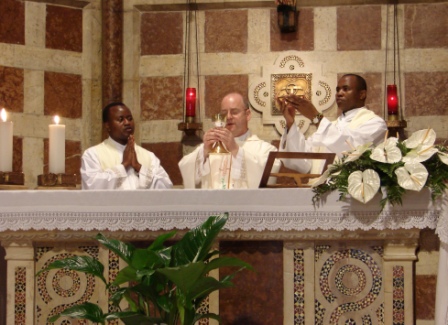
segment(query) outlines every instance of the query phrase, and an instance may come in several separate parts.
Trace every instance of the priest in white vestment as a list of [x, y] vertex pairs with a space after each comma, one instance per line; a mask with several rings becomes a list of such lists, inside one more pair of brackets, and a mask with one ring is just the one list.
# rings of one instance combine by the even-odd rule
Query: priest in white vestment
[[108, 104], [103, 110], [103, 122], [110, 137], [97, 145], [87, 149], [82, 155], [81, 164], [82, 189], [119, 189], [123, 190], [144, 189], [161, 189], [172, 188], [173, 185], [168, 175], [160, 163], [160, 160], [151, 152], [135, 144], [134, 133], [134, 122], [132, 114], [129, 108], [121, 102]]
[[[365, 80], [361, 76], [353, 74], [346, 74], [339, 79], [336, 91], [336, 101], [341, 114], [336, 121], [330, 121], [319, 112], [310, 101], [295, 95], [289, 95], [284, 97], [276, 98], [286, 120], [286, 128], [280, 143], [280, 151], [293, 152], [311, 152], [334, 153], [340, 158], [344, 152], [350, 151], [362, 144], [372, 143], [376, 145], [384, 141], [387, 126], [384, 120], [365, 107], [365, 102], [367, 94], [367, 86]], [[283, 159], [285, 166], [303, 173], [322, 173], [323, 162], [301, 159]], [[306, 140], [294, 122], [295, 110], [311, 120], [311, 123], [317, 126], [317, 131]]]
[[[251, 112], [248, 103], [240, 93], [234, 92], [226, 95], [221, 102], [221, 113], [227, 116], [226, 126], [221, 128], [214, 128], [207, 131], [203, 137], [203, 143], [199, 146], [191, 153], [183, 157], [179, 163], [179, 167], [183, 178], [183, 184], [185, 188], [200, 188], [207, 189], [214, 188], [212, 184], [209, 157], [212, 147], [217, 141], [221, 141], [231, 154], [232, 158], [230, 173], [230, 179], [228, 188], [232, 189], [245, 188], [258, 188], [265, 166], [270, 151], [277, 151], [276, 147], [252, 134], [248, 127], [248, 123], [251, 117]], [[276, 160], [272, 169], [274, 173], [280, 169], [281, 162]]]

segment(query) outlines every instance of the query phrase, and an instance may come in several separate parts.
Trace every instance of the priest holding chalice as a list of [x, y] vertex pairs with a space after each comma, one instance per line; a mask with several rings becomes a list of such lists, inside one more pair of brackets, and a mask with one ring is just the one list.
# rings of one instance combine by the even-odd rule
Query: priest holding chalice
[[[183, 157], [179, 164], [183, 179], [184, 188], [223, 189], [258, 188], [268, 156], [270, 151], [277, 151], [276, 147], [267, 142], [260, 139], [249, 130], [249, 122], [251, 118], [251, 111], [247, 99], [241, 94], [237, 92], [231, 92], [224, 96], [221, 102], [220, 112], [213, 117], [213, 127], [204, 134], [202, 143], [191, 153]], [[278, 171], [280, 167], [280, 161], [275, 161], [272, 171]]]

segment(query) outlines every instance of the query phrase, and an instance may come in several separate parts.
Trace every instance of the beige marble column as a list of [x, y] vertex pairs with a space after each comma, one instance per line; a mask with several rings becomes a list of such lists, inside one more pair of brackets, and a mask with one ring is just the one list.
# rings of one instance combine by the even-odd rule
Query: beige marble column
[[35, 305], [34, 301], [35, 283], [34, 250], [32, 243], [27, 241], [22, 242], [2, 243], [5, 249], [6, 253], [5, 259], [7, 263], [7, 308], [6, 325], [27, 324], [34, 324], [34, 310]]
[[[392, 241], [385, 243], [384, 248], [383, 262], [384, 282], [384, 300], [385, 324], [414, 324], [414, 319], [413, 282], [414, 278], [413, 263], [417, 260], [416, 251], [418, 245], [417, 240]], [[411, 230], [414, 232], [419, 230]]]

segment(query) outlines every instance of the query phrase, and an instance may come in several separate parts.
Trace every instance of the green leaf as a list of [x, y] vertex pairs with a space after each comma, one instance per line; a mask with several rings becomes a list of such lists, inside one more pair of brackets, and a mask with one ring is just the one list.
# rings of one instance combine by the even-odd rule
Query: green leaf
[[172, 267], [160, 269], [156, 271], [156, 272], [164, 275], [178, 287], [184, 294], [188, 292], [195, 284], [203, 273], [206, 267], [203, 262], [198, 262], [196, 263], [191, 263], [186, 265], [182, 265], [177, 267]]
[[229, 281], [219, 281], [212, 277], [204, 277], [197, 281], [190, 289], [186, 298], [188, 300], [192, 300], [208, 296], [212, 292], [218, 290], [222, 288], [228, 288], [234, 285]]
[[86, 319], [91, 321], [97, 323], [105, 324], [106, 317], [99, 306], [95, 304], [88, 302], [83, 303], [83, 304], [70, 307], [66, 309], [62, 312], [49, 318], [49, 322], [53, 323], [54, 322], [61, 317], [69, 317], [77, 319]]
[[219, 233], [224, 226], [228, 218], [228, 213], [225, 213], [218, 216], [211, 216], [202, 224], [188, 231], [180, 241], [173, 245], [173, 258], [171, 266], [180, 266], [192, 262], [203, 261], [211, 249], [213, 243]]
[[130, 264], [130, 260], [135, 248], [132, 244], [126, 243], [118, 240], [105, 238], [107, 237], [103, 236], [105, 235], [99, 234], [94, 238], [97, 240], [104, 246], [115, 253], [121, 258], [128, 264]]
[[82, 272], [87, 274], [91, 274], [99, 278], [107, 285], [107, 282], [103, 274], [104, 270], [104, 266], [96, 259], [90, 256], [74, 256], [63, 259], [54, 261], [45, 268], [38, 272], [37, 275], [41, 274], [43, 272], [53, 269], [58, 269], [65, 268], [71, 270]]
[[173, 237], [178, 232], [176, 231], [172, 231], [170, 232], [165, 234], [159, 235], [147, 249], [149, 250], [156, 251], [162, 250], [164, 247], [163, 243], [167, 240]]
[[216, 258], [207, 263], [205, 270], [205, 273], [207, 273], [214, 269], [216, 269], [222, 267], [240, 267], [245, 268], [249, 270], [254, 270], [252, 266], [249, 264], [237, 258], [224, 256], [223, 256]]
[[159, 325], [164, 322], [161, 318], [151, 317], [140, 314], [135, 314], [133, 315], [131, 314], [128, 316], [125, 315], [121, 317], [120, 318], [125, 325]]
[[112, 285], [117, 286], [130, 281], [135, 281], [138, 279], [137, 276], [136, 271], [133, 267], [129, 266], [125, 267], [119, 271], [116, 277], [112, 283]]

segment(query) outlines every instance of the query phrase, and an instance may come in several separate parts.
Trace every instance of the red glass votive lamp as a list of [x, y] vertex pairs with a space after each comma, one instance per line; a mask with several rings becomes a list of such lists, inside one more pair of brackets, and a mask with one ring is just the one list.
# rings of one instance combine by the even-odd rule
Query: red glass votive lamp
[[191, 123], [195, 122], [194, 121], [195, 114], [196, 98], [196, 88], [187, 88], [186, 91], [186, 122]]
[[394, 84], [390, 85], [387, 85], [387, 102], [388, 116], [389, 120], [396, 120], [398, 117], [398, 103], [397, 86]]

